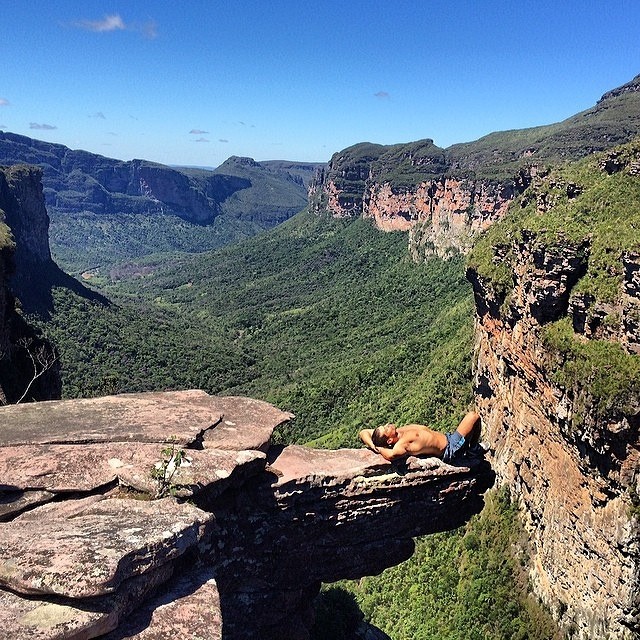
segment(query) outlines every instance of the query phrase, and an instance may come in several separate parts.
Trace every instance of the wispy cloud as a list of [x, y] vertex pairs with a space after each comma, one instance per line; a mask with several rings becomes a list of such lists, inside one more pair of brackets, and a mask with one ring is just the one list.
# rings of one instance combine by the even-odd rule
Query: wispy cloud
[[0, 124], [0, 130], [8, 129], [7, 128], [7, 126], [3, 124]]
[[196, 139], [195, 142], [202, 143], [202, 142], [206, 143], [211, 142], [208, 139], [204, 138], [201, 137], [201, 138]]
[[219, 140], [218, 138], [218, 142], [223, 143], [228, 143], [229, 141], [228, 139], [224, 139], [220, 138]]
[[81, 20], [75, 23], [75, 26], [87, 30], [97, 32], [109, 32], [119, 30], [124, 30], [127, 28], [123, 20], [119, 14], [115, 14], [111, 15], [106, 15], [100, 20]]
[[7, 99], [3, 98], [0, 98], [0, 106], [9, 106], [10, 104], [10, 103]]
[[29, 128], [33, 130], [53, 130], [57, 129], [57, 126], [52, 125], [43, 123], [41, 124], [33, 122], [29, 123]]
[[106, 120], [106, 118], [103, 112], [95, 112], [97, 113], [91, 114], [88, 116], [91, 118], [96, 118]]
[[126, 23], [119, 14], [113, 14], [111, 15], [105, 15], [102, 19], [96, 20], [90, 20], [84, 19], [73, 23], [74, 27], [98, 33], [104, 33], [118, 31], [129, 31], [141, 33], [145, 38], [152, 39], [156, 38], [158, 34], [158, 30], [157, 23], [151, 19], [144, 23]]
[[198, 129], [193, 129], [188, 133], [193, 134], [200, 135], [204, 134], [208, 134], [210, 132]]
[[157, 24], [154, 20], [150, 20], [142, 25], [138, 29], [145, 37], [149, 39], [153, 39], [157, 37], [158, 33]]
[[383, 99], [387, 99], [391, 96], [390, 95], [388, 92], [384, 91], [379, 91], [374, 94], [373, 94], [376, 98]]

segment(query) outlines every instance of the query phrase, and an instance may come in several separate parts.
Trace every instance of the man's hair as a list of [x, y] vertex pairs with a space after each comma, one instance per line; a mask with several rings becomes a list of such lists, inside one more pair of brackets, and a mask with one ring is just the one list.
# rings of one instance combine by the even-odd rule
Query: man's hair
[[384, 426], [378, 426], [372, 433], [372, 440], [373, 444], [377, 447], [389, 447], [387, 437], [384, 432], [385, 428]]

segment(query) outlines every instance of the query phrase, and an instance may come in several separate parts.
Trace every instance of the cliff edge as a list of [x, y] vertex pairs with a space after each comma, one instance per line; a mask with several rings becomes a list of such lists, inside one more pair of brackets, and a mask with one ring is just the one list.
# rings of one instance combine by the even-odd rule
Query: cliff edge
[[57, 401], [0, 407], [0, 470], [3, 480], [0, 508], [0, 620], [6, 633], [15, 639], [132, 638], [184, 637], [306, 639], [313, 616], [313, 602], [322, 581], [361, 577], [400, 562], [412, 555], [414, 536], [458, 527], [482, 508], [482, 494], [493, 480], [489, 467], [453, 467], [433, 458], [412, 458], [393, 466], [366, 449], [330, 451], [297, 446], [272, 447], [269, 442], [273, 429], [293, 416], [264, 402], [241, 397], [214, 397], [198, 390], [162, 393], [130, 394], [86, 400]]

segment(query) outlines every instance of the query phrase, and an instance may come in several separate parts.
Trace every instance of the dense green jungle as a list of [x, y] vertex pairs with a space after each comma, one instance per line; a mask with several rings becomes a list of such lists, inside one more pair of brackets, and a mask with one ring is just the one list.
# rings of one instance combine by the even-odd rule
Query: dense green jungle
[[[406, 232], [380, 233], [366, 220], [339, 220], [302, 212], [269, 232], [207, 254], [161, 254], [120, 265], [93, 283], [112, 303], [91, 302], [64, 288], [54, 290], [55, 310], [50, 320], [40, 325], [59, 348], [65, 398], [147, 390], [201, 388], [211, 393], [245, 395], [265, 399], [297, 415], [292, 424], [276, 434], [277, 440], [330, 448], [359, 446], [358, 430], [391, 420], [424, 422], [443, 430], [453, 428], [472, 402], [471, 383], [473, 310], [471, 286], [464, 277], [464, 260], [411, 262]], [[526, 543], [507, 495], [491, 496], [484, 511], [461, 530], [419, 539], [412, 559], [375, 577], [325, 587], [319, 600], [314, 640], [353, 638], [353, 628], [364, 616], [394, 639], [557, 638], [551, 619], [528, 594], [522, 567], [526, 557]]]

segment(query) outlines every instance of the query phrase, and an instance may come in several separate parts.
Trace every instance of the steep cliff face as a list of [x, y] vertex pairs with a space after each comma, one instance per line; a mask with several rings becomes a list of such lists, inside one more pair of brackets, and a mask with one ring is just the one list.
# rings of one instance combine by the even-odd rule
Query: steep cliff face
[[17, 401], [28, 388], [26, 399], [48, 399], [61, 396], [61, 380], [53, 346], [41, 338], [35, 330], [17, 313], [15, 295], [20, 295], [28, 303], [35, 299], [33, 294], [41, 289], [50, 274], [58, 270], [51, 258], [48, 241], [48, 217], [45, 209], [39, 170], [24, 165], [0, 169], [0, 404]]
[[[533, 587], [573, 638], [637, 638], [640, 631], [640, 524], [637, 513], [640, 472], [640, 360], [638, 352], [640, 301], [638, 252], [624, 248], [637, 243], [639, 188], [637, 169], [640, 150], [637, 145], [584, 164], [573, 174], [552, 174], [526, 192], [521, 201], [525, 216], [494, 229], [485, 243], [474, 250], [469, 277], [473, 284], [477, 310], [477, 348], [476, 397], [494, 452], [492, 463], [500, 481], [518, 498], [531, 539], [530, 568]], [[619, 159], [617, 171], [610, 170], [615, 158]]]
[[[503, 217], [523, 180], [476, 180], [470, 172], [462, 170], [454, 176], [450, 174], [451, 165], [444, 152], [428, 140], [410, 145], [391, 147], [365, 144], [352, 147], [333, 156], [326, 171], [319, 173], [309, 189], [310, 209], [317, 213], [328, 211], [336, 217], [361, 217], [372, 219], [376, 227], [384, 231], [409, 231], [409, 250], [416, 260], [432, 254], [445, 258], [458, 252], [467, 253], [476, 235]], [[527, 183], [532, 169], [528, 168], [520, 177]]]
[[45, 206], [41, 181], [41, 171], [37, 168], [25, 165], [16, 165], [2, 169], [0, 173], [0, 195], [6, 223], [11, 229], [13, 235], [16, 240], [18, 258], [30, 262], [43, 264], [51, 261], [48, 236], [49, 220]]

